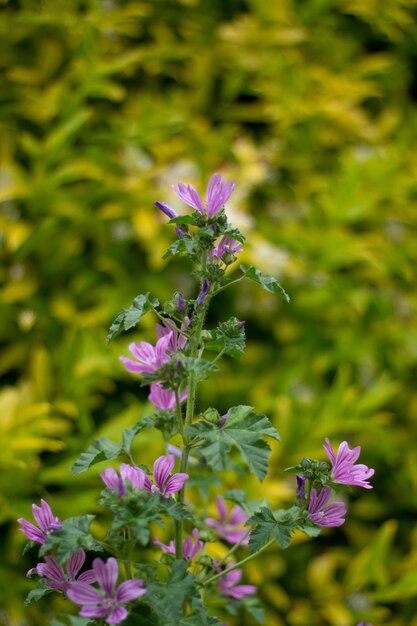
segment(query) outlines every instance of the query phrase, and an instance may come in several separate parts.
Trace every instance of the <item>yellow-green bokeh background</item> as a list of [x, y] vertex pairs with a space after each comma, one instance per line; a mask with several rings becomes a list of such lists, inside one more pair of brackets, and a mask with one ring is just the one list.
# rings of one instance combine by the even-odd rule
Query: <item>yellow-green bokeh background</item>
[[[176, 288], [192, 293], [184, 263], [160, 261], [173, 233], [151, 203], [157, 199], [181, 206], [169, 187], [180, 179], [202, 188], [215, 170], [237, 182], [228, 213], [250, 240], [242, 259], [279, 278], [291, 296], [290, 306], [246, 283], [220, 297], [211, 322], [233, 314], [247, 320], [248, 350], [242, 362], [226, 361], [214, 383], [201, 390], [200, 406], [248, 403], [270, 416], [283, 438], [274, 448], [272, 470], [262, 490], [277, 507], [290, 501], [293, 483], [281, 470], [304, 456], [320, 455], [324, 436], [362, 445], [364, 461], [376, 469], [373, 491], [353, 491], [346, 525], [312, 542], [299, 539], [286, 553], [270, 552], [246, 569], [248, 581], [259, 585], [269, 626], [351, 626], [362, 619], [376, 625], [417, 626], [417, 399], [415, 391], [417, 352], [416, 303], [417, 95], [416, 0], [4, 0], [0, 1], [0, 256], [0, 369], [4, 384], [0, 393], [0, 624], [45, 626], [56, 610], [67, 605], [47, 600], [24, 611], [21, 601], [33, 584], [24, 577], [35, 558], [33, 550], [22, 557], [23, 535], [17, 531], [16, 517], [30, 517], [30, 504], [46, 496], [60, 517], [98, 511], [94, 504], [99, 488], [98, 469], [76, 478], [69, 471], [74, 458], [100, 433], [114, 438], [148, 411], [145, 392], [117, 361], [130, 340], [154, 339], [151, 316], [134, 332], [105, 347], [106, 329], [119, 309], [145, 290], [163, 300]], [[149, 460], [163, 448], [157, 435], [139, 440], [135, 449], [138, 460]], [[258, 484], [247, 482], [252, 495], [260, 494]], [[229, 475], [228, 487], [237, 486]]]

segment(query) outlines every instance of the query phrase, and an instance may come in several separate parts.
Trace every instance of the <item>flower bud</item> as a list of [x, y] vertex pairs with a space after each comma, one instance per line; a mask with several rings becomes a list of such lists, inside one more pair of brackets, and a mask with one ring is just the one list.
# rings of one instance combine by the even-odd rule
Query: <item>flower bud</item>
[[207, 330], [203, 330], [201, 334], [201, 339], [204, 341], [211, 341], [213, 337], [211, 331]]
[[201, 418], [206, 421], [215, 424], [219, 423], [220, 418], [220, 414], [219, 413], [216, 409], [212, 408], [208, 408], [205, 412], [201, 414]]

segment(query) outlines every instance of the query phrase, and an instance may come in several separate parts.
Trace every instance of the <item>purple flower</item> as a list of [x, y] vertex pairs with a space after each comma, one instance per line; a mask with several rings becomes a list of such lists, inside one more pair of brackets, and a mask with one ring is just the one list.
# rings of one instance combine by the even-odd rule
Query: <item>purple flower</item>
[[167, 319], [165, 325], [156, 324], [156, 332], [159, 339], [169, 334], [171, 337], [170, 341], [166, 348], [168, 352], [174, 353], [184, 348], [187, 342], [187, 338], [183, 334], [187, 329], [190, 323], [190, 319], [188, 317], [184, 317], [184, 322], [181, 326], [181, 334], [178, 330], [176, 325], [174, 321], [170, 319]]
[[360, 446], [350, 449], [347, 442], [343, 441], [339, 446], [336, 458], [331, 444], [329, 438], [325, 439], [327, 445], [323, 446], [332, 464], [332, 478], [334, 482], [352, 486], [359, 486], [368, 489], [372, 488], [368, 480], [376, 471], [363, 464], [359, 464], [355, 465], [355, 462], [359, 457], [361, 450]]
[[175, 459], [174, 455], [160, 456], [154, 463], [153, 468], [153, 476], [156, 484], [149, 488], [145, 484], [145, 489], [154, 493], [159, 492], [166, 498], [175, 493], [181, 490], [185, 482], [189, 477], [189, 475], [185, 473], [174, 473], [171, 477], [171, 474], [175, 464]]
[[[156, 409], [161, 410], [176, 410], [176, 399], [175, 394], [172, 390], [163, 388], [162, 383], [158, 382], [153, 382], [150, 386], [151, 391], [148, 398], [154, 405]], [[187, 392], [187, 388], [179, 397], [180, 402], [186, 401], [188, 390]]]
[[[171, 219], [178, 217], [178, 215], [174, 209], [167, 204], [163, 202], [159, 202], [157, 201], [153, 203], [166, 215]], [[185, 236], [185, 233], [177, 224], [175, 228], [177, 234], [180, 238]]]
[[[64, 570], [53, 555], [44, 556], [45, 563], [40, 563], [29, 571], [27, 575], [30, 576], [37, 574], [45, 579], [46, 584], [51, 588], [66, 591], [69, 587], [71, 583], [75, 581], [79, 571], [84, 564], [86, 556], [83, 549], [79, 549], [76, 553], [69, 558], [66, 564], [66, 575]], [[96, 582], [96, 576], [93, 570], [87, 570], [78, 577], [78, 582], [91, 583]]]
[[77, 604], [83, 605], [78, 615], [89, 618], [105, 618], [107, 624], [117, 624], [125, 620], [128, 615], [128, 611], [123, 605], [144, 595], [146, 591], [143, 579], [130, 579], [123, 582], [116, 588], [119, 569], [116, 558], [111, 557], [105, 562], [97, 557], [93, 562], [93, 570], [97, 581], [101, 587], [101, 591], [89, 584], [79, 581], [71, 583], [67, 591], [68, 597]]
[[52, 512], [51, 508], [45, 500], [41, 499], [41, 506], [32, 505], [33, 516], [38, 525], [37, 527], [23, 518], [19, 518], [17, 521], [22, 525], [21, 531], [25, 533], [28, 539], [44, 545], [46, 536], [53, 532], [61, 529], [62, 525], [58, 517], [55, 517]]
[[327, 487], [324, 487], [319, 495], [314, 487], [311, 492], [308, 510], [309, 515], [312, 522], [318, 525], [328, 527], [337, 527], [342, 525], [345, 521], [344, 517], [347, 510], [345, 504], [341, 502], [337, 502], [327, 505], [327, 504], [332, 492], [331, 488]]
[[[192, 560], [198, 553], [202, 548], [204, 544], [198, 537], [198, 528], [193, 528], [191, 535], [193, 536], [189, 536], [183, 541], [182, 548], [182, 554], [184, 559], [188, 560]], [[165, 553], [175, 554], [175, 541], [172, 539], [168, 545], [162, 543], [156, 538], [154, 538], [153, 543], [161, 548]]]
[[129, 345], [129, 349], [132, 354], [137, 360], [137, 362], [127, 357], [121, 356], [119, 358], [130, 372], [153, 373], [159, 369], [163, 364], [169, 361], [170, 357], [167, 353], [167, 351], [171, 342], [171, 333], [167, 333], [157, 341], [155, 346], [147, 342], [142, 342], [139, 344], [132, 343]]
[[185, 310], [186, 306], [184, 298], [182, 295], [183, 294], [178, 294], [177, 301], [177, 307], [179, 312], [183, 312]]
[[202, 286], [196, 300], [196, 305], [201, 306], [203, 305], [210, 288], [210, 283], [208, 279], [204, 278]]
[[224, 236], [220, 241], [217, 247], [214, 248], [209, 254], [209, 259], [216, 257], [221, 260], [225, 255], [234, 255], [242, 251], [243, 249], [240, 243], [234, 239], [230, 237]]
[[[218, 496], [216, 498], [216, 503], [219, 519], [208, 518], [205, 520], [206, 524], [214, 529], [220, 537], [233, 544], [239, 542], [247, 533], [249, 529], [240, 527], [247, 521], [248, 517], [244, 510], [238, 505], [234, 506], [228, 515], [225, 500]], [[249, 541], [249, 536], [240, 543], [245, 546]]]
[[130, 484], [135, 489], [145, 489], [150, 490], [152, 486], [150, 479], [144, 471], [138, 467], [127, 464], [121, 464], [120, 469], [120, 477], [114, 469], [110, 467], [99, 473], [106, 487], [112, 491], [117, 493], [121, 497], [127, 494], [126, 484]]
[[305, 484], [306, 480], [307, 480], [305, 476], [301, 474], [297, 474], [296, 476], [297, 484], [297, 488], [296, 497], [302, 501], [305, 497]]
[[[257, 588], [252, 585], [238, 585], [239, 582], [242, 576], [242, 571], [239, 567], [229, 572], [219, 579], [219, 584], [220, 592], [235, 599], [239, 600], [248, 595], [256, 594]], [[227, 567], [231, 567], [236, 564], [232, 561]]]
[[178, 217], [178, 215], [174, 209], [167, 204], [163, 202], [156, 201], [154, 204], [158, 208], [168, 217], [171, 219]]
[[213, 217], [225, 204], [234, 190], [234, 181], [228, 184], [224, 178], [218, 174], [214, 174], [210, 179], [207, 187], [206, 196], [206, 207], [200, 195], [193, 186], [185, 184], [181, 182], [176, 186], [172, 186], [175, 192], [185, 203], [198, 211], [202, 215], [206, 215], [209, 217]]

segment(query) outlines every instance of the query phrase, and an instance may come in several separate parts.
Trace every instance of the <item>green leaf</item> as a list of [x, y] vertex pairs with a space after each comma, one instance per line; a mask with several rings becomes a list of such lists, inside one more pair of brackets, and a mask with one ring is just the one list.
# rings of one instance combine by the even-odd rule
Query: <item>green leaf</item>
[[279, 294], [285, 300], [289, 303], [290, 298], [284, 289], [278, 282], [275, 278], [270, 276], [264, 275], [257, 269], [253, 265], [249, 266], [241, 264], [240, 268], [243, 273], [245, 277], [255, 282], [263, 287], [267, 291], [271, 293]]
[[112, 492], [104, 492], [103, 500], [100, 503], [110, 508], [114, 516], [114, 519], [111, 527], [113, 531], [118, 531], [123, 528], [130, 528], [132, 534], [141, 545], [145, 546], [149, 543], [150, 537], [150, 526], [152, 523], [163, 524], [163, 520], [162, 516], [178, 521], [193, 520], [193, 517], [184, 504], [177, 502], [172, 497], [164, 498], [160, 493], [150, 493], [145, 490], [139, 490], [132, 488], [128, 489], [128, 496], [123, 498]]
[[205, 348], [218, 352], [223, 351], [231, 356], [238, 359], [244, 351], [245, 347], [245, 329], [240, 327], [240, 320], [234, 317], [224, 322], [220, 323], [218, 327], [212, 331], [212, 335], [213, 339], [205, 344]]
[[191, 256], [193, 255], [196, 243], [192, 237], [186, 235], [178, 239], [171, 245], [165, 253], [162, 258], [167, 259], [177, 255], [180, 256]]
[[270, 539], [273, 539], [284, 549], [288, 547], [291, 539], [291, 531], [298, 529], [298, 520], [300, 513], [299, 507], [293, 507], [287, 510], [280, 510], [273, 512], [267, 507], [262, 507], [261, 510], [248, 519], [246, 523], [247, 526], [256, 525], [250, 534], [249, 547], [252, 553], [258, 552]]
[[191, 214], [193, 215], [181, 215], [174, 218], [170, 219], [168, 223], [170, 224], [174, 224], [183, 225], [181, 224], [190, 225], [195, 225], [195, 214]]
[[225, 236], [230, 237], [241, 243], [244, 243], [246, 239], [244, 235], [236, 228], [235, 228], [228, 224], [225, 230], [221, 233]]
[[73, 474], [77, 475], [87, 470], [92, 466], [104, 460], [112, 460], [124, 454], [129, 454], [132, 442], [138, 433], [147, 428], [153, 428], [154, 422], [150, 417], [146, 417], [133, 426], [127, 429], [123, 432], [121, 442], [115, 443], [107, 438], [102, 437], [94, 441], [80, 456], [74, 464], [72, 470]]
[[154, 612], [158, 615], [161, 625], [168, 626], [176, 626], [182, 622], [184, 601], [189, 600], [192, 596], [199, 598], [199, 593], [196, 586], [196, 580], [194, 576], [186, 571], [187, 567], [187, 563], [182, 560], [174, 560], [172, 567], [172, 571], [167, 582], [152, 582], [148, 584], [148, 588], [146, 600]]
[[159, 301], [157, 299], [149, 300], [149, 293], [139, 295], [134, 299], [132, 305], [127, 309], [123, 308], [119, 313], [111, 325], [107, 336], [106, 343], [108, 343], [122, 332], [130, 329], [136, 325], [144, 314], [154, 309], [159, 305]]
[[85, 514], [81, 516], [69, 518], [63, 521], [61, 530], [53, 532], [46, 537], [45, 543], [41, 546], [39, 554], [42, 556], [54, 550], [57, 559], [59, 563], [63, 563], [80, 548], [95, 551], [102, 551], [101, 546], [96, 541], [89, 531], [89, 526], [96, 516]]
[[201, 447], [201, 452], [209, 465], [214, 469], [224, 471], [228, 466], [229, 455], [231, 448], [237, 448], [240, 452], [244, 461], [261, 481], [265, 478], [268, 468], [268, 462], [271, 452], [270, 446], [264, 441], [264, 437], [268, 436], [278, 440], [279, 434], [265, 415], [259, 415], [253, 412], [252, 407], [243, 405], [229, 409], [226, 421], [223, 427], [204, 422], [200, 422], [188, 428], [185, 434], [204, 438], [204, 442]]
[[30, 591], [24, 602], [24, 606], [27, 607], [31, 602], [36, 601], [36, 602], [46, 595], [47, 595], [53, 591], [52, 587], [47, 586], [43, 579], [42, 579], [38, 581], [38, 587]]
[[206, 379], [209, 373], [209, 372], [213, 372], [218, 371], [218, 367], [209, 361], [204, 359], [189, 357], [184, 357], [184, 361], [188, 372], [194, 372], [196, 377], [196, 382]]

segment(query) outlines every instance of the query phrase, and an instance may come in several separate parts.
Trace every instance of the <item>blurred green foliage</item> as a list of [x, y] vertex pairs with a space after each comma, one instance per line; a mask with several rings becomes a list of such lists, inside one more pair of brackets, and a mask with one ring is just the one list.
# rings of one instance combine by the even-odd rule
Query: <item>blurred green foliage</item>
[[[415, 391], [417, 355], [416, 296], [417, 103], [416, 0], [89, 0], [4, 0], [0, 1], [0, 214], [1, 390], [0, 521], [2, 525], [0, 577], [0, 623], [45, 625], [66, 601], [46, 602], [23, 609], [22, 599], [31, 586], [24, 574], [34, 563], [30, 552], [21, 557], [24, 538], [13, 521], [19, 516], [30, 517], [30, 505], [46, 495], [59, 517], [91, 512], [100, 482], [94, 469], [84, 478], [70, 475], [72, 460], [99, 434], [113, 437], [147, 413], [146, 394], [116, 359], [132, 338], [153, 340], [153, 320], [146, 317], [138, 330], [105, 347], [106, 330], [115, 314], [141, 291], [166, 299], [177, 287], [190, 294], [193, 285], [178, 261], [166, 265], [160, 259], [173, 233], [151, 204], [156, 198], [180, 206], [169, 186], [181, 180], [202, 186], [214, 170], [237, 182], [228, 213], [250, 240], [242, 259], [278, 277], [291, 296], [290, 306], [247, 283], [220, 297], [212, 318], [235, 314], [247, 320], [248, 350], [240, 365], [226, 360], [215, 384], [203, 388], [199, 404], [213, 403], [220, 411], [238, 403], [251, 404], [272, 418], [283, 439], [274, 449], [273, 468], [263, 490], [276, 506], [291, 501], [294, 485], [281, 469], [319, 451], [324, 436], [362, 445], [365, 464], [376, 468], [373, 492], [353, 493], [347, 525], [311, 542], [300, 538], [286, 553], [268, 553], [246, 570], [248, 581], [259, 585], [269, 626], [349, 626], [361, 621], [398, 626], [417, 626], [417, 397]], [[162, 447], [161, 441], [144, 434], [137, 445], [137, 461], [150, 460]], [[260, 492], [256, 482], [247, 482], [254, 494]]]

